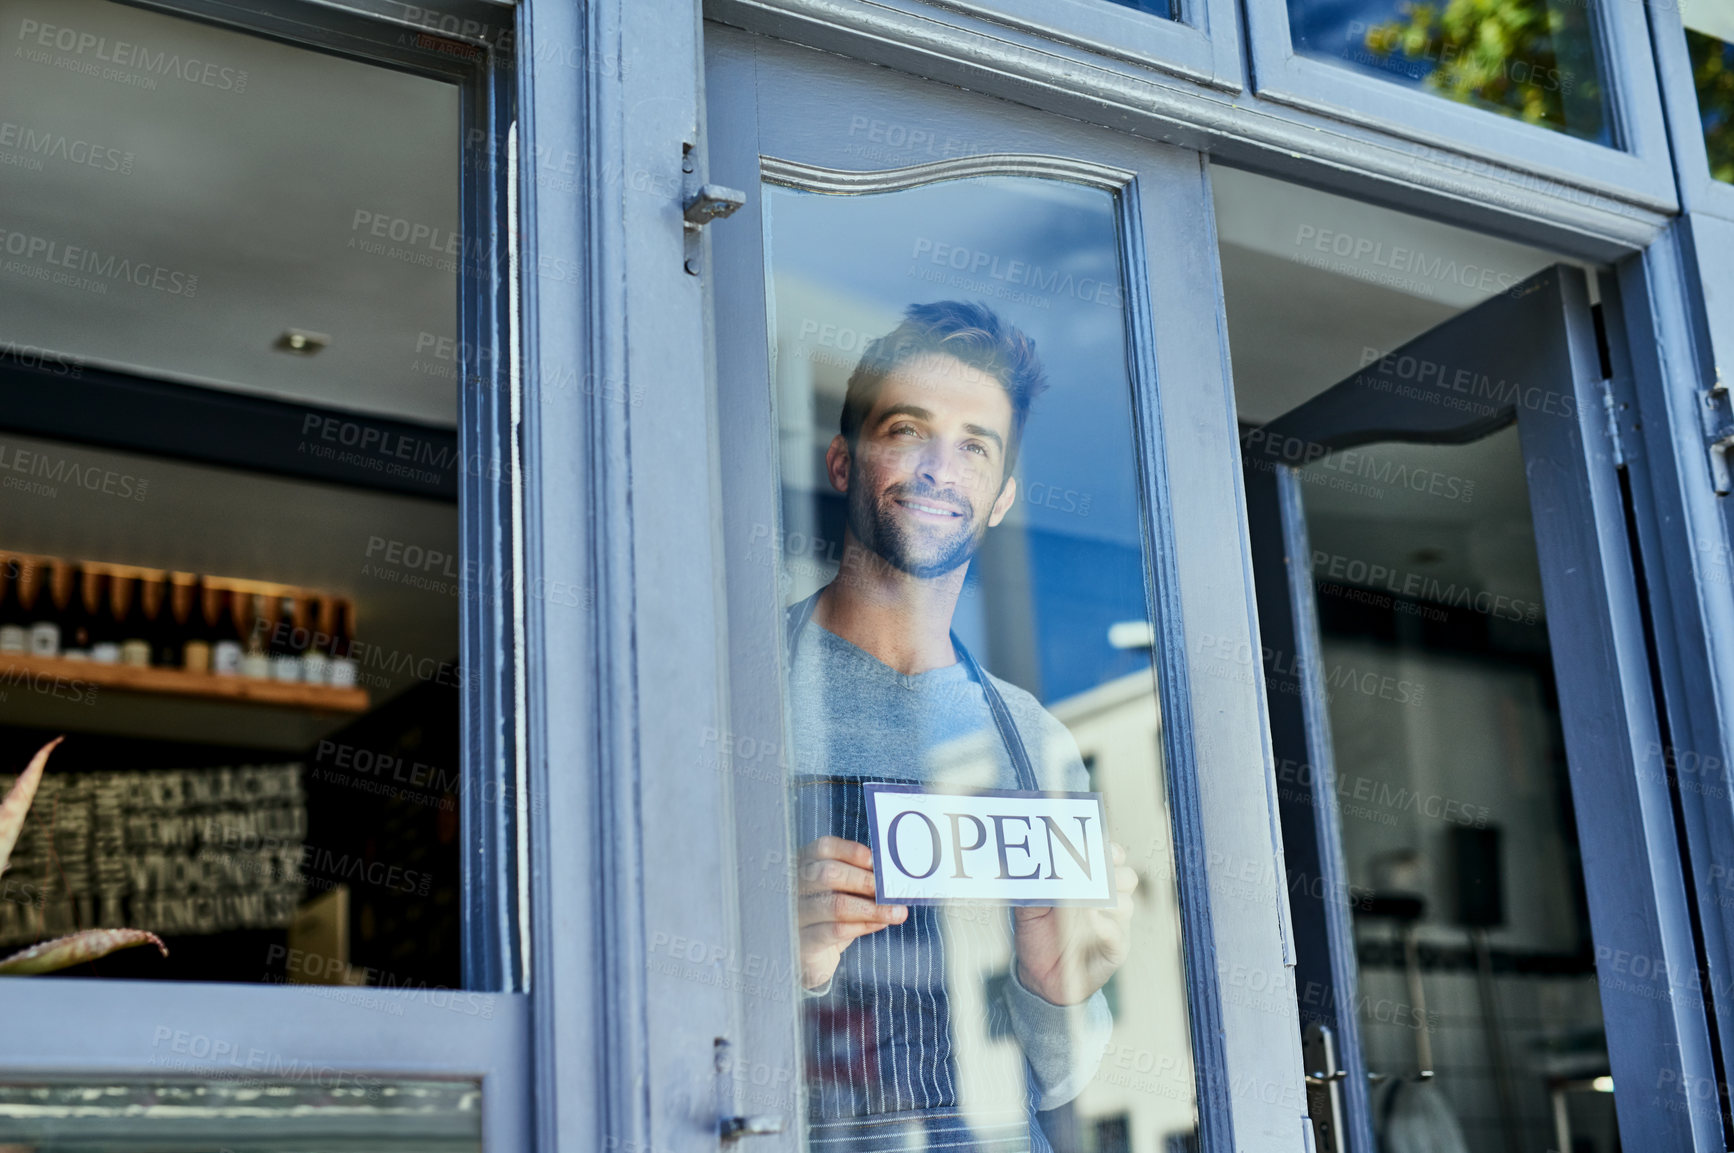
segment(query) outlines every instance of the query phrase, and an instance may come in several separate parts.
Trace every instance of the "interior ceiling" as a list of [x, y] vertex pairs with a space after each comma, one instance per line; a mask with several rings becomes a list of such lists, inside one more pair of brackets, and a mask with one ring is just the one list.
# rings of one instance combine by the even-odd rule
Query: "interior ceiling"
[[[458, 90], [446, 84], [104, 0], [0, 0], [0, 294], [0, 351], [44, 350], [157, 378], [436, 424], [455, 425], [457, 280], [452, 238], [458, 218], [461, 126]], [[58, 481], [0, 492], [0, 548], [271, 580], [348, 595], [358, 604], [357, 637], [381, 653], [450, 662], [458, 651], [459, 589], [451, 571], [399, 571], [378, 563], [387, 541], [401, 541], [429, 557], [458, 555], [456, 505], [6, 434], [0, 445], [8, 460], [42, 460], [58, 474], [128, 477], [131, 499]], [[6, 721], [298, 750], [348, 717], [115, 695], [102, 709], [61, 716], [38, 694], [12, 694]], [[329, 335], [330, 346], [309, 357], [272, 347], [289, 328]], [[369, 684], [376, 704], [417, 681], [397, 668]]]
[[[454, 425], [460, 153], [459, 95], [456, 86], [102, 0], [0, 0], [0, 38], [9, 46], [0, 76], [0, 116], [17, 130], [0, 142], [0, 341], [166, 378], [444, 425]], [[272, 345], [289, 328], [330, 335], [330, 346], [310, 357], [275, 350]], [[199, 61], [186, 78], [149, 60]], [[144, 286], [101, 269], [148, 268]], [[54, 283], [69, 259], [82, 284]], [[98, 163], [78, 163], [95, 145]]]
[[[1242, 422], [1264, 424], [1355, 372], [1373, 352], [1384, 354], [1560, 259], [1557, 255], [1218, 165], [1212, 169], [1237, 412]], [[1304, 501], [1314, 549], [1357, 559], [1386, 569], [1539, 603], [1542, 593], [1523, 465], [1514, 434], [1509, 430], [1470, 445], [1453, 447], [1389, 444], [1359, 450], [1346, 469], [1343, 457], [1305, 471]], [[1391, 481], [1392, 476], [1425, 484], [1424, 490]]]

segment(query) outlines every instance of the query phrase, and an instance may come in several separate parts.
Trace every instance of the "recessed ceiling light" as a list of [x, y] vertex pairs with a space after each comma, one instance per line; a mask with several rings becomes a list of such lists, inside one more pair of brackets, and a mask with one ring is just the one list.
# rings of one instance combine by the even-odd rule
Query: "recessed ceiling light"
[[330, 342], [330, 335], [303, 330], [292, 329], [284, 331], [272, 346], [278, 350], [297, 355], [310, 356], [325, 348]]

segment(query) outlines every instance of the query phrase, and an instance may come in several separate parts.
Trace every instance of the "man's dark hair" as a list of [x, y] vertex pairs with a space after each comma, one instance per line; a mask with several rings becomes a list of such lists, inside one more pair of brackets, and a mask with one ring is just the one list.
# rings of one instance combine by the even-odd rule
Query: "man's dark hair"
[[1008, 324], [984, 304], [953, 301], [909, 305], [900, 325], [869, 344], [848, 381], [839, 430], [852, 449], [878, 397], [883, 381], [901, 365], [924, 354], [944, 354], [994, 377], [1005, 390], [1011, 402], [1013, 417], [1011, 433], [1006, 449], [1005, 477], [1011, 477], [1031, 403], [1048, 385], [1032, 339], [1016, 327]]

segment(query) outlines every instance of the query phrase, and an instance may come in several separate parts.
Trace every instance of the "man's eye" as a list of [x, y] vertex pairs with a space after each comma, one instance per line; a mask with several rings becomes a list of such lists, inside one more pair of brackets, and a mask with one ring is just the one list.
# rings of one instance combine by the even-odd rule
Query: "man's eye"
[[987, 456], [988, 452], [985, 446], [979, 443], [972, 442], [964, 446], [966, 450], [977, 453], [983, 456]]
[[917, 435], [917, 431], [913, 426], [907, 425], [900, 425], [893, 428], [890, 434], [893, 436], [900, 436], [907, 435], [912, 436]]

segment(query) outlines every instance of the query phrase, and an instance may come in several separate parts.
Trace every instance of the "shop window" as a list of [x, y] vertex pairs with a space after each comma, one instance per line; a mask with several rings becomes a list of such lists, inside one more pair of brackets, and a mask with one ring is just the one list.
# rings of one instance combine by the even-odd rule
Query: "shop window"
[[[7, 784], [42, 743], [61, 736], [7, 872], [0, 910], [0, 954], [79, 929], [128, 927], [157, 933], [168, 949], [131, 948], [67, 972], [86, 976], [436, 989], [461, 985], [462, 615], [497, 587], [461, 558], [458, 399], [471, 351], [458, 335], [460, 280], [477, 264], [460, 224], [461, 110], [458, 84], [105, 0], [12, 0], [0, 5], [0, 33], [11, 47], [1, 78], [0, 371], [8, 397], [0, 432], [0, 766]], [[430, 35], [404, 49], [450, 63], [450, 46]]]
[[1616, 143], [1598, 40], [1594, 6], [1577, 0], [1445, 0], [1441, 3], [1415, 3], [1408, 0], [1364, 0], [1348, 5], [1309, 0], [1286, 0], [1294, 49], [1301, 55], [1332, 62], [1412, 88], [1603, 145]]

